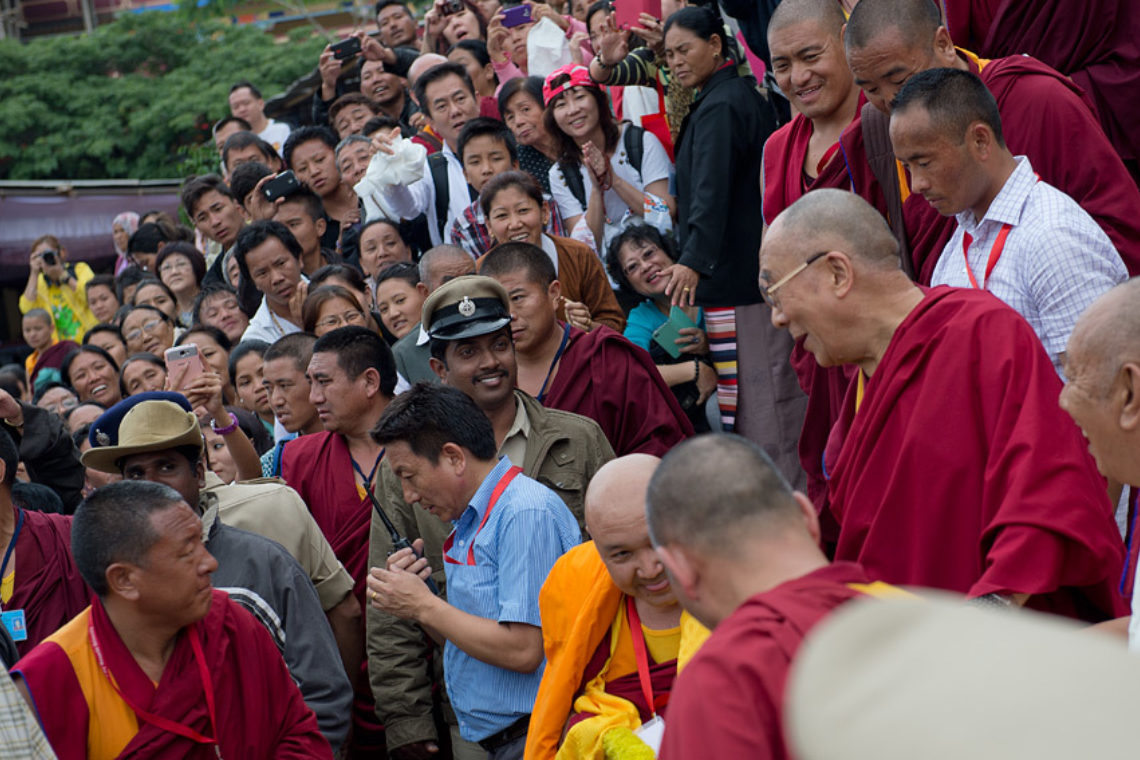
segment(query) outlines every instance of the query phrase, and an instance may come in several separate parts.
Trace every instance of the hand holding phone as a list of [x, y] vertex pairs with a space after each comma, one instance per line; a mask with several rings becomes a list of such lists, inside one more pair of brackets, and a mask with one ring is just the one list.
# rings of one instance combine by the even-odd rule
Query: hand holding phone
[[262, 186], [262, 192], [267, 200], [271, 202], [291, 194], [300, 189], [301, 185], [292, 170], [286, 170], [277, 175]]
[[652, 333], [652, 339], [674, 359], [679, 358], [682, 352], [677, 340], [683, 337], [681, 330], [687, 328], [696, 328], [697, 326], [682, 309], [674, 305], [670, 311], [669, 319]]
[[361, 43], [359, 39], [355, 37], [349, 37], [330, 45], [330, 49], [333, 53], [333, 57], [338, 60], [344, 60], [360, 53], [361, 51]]
[[512, 7], [508, 7], [501, 10], [501, 23], [504, 28], [511, 28], [523, 25], [532, 22], [531, 6], [525, 4]]
[[171, 390], [184, 391], [196, 379], [204, 373], [205, 367], [196, 345], [192, 344], [171, 347], [165, 351], [164, 356], [167, 372], [168, 383]]

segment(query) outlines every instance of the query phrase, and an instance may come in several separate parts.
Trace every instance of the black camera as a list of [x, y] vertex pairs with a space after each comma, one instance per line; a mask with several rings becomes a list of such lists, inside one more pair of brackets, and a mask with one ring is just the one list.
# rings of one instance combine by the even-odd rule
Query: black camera
[[301, 184], [296, 178], [293, 170], [285, 170], [268, 182], [262, 187], [262, 191], [267, 200], [271, 202], [294, 193], [301, 188]]
[[447, 16], [456, 14], [462, 12], [465, 7], [462, 0], [444, 0], [442, 7], [443, 15]]
[[335, 59], [342, 60], [349, 58], [361, 52], [361, 43], [359, 39], [355, 37], [349, 37], [330, 46], [332, 52]]
[[54, 266], [58, 264], [58, 260], [56, 252], [48, 250], [42, 253], [41, 258], [42, 263], [46, 266]]

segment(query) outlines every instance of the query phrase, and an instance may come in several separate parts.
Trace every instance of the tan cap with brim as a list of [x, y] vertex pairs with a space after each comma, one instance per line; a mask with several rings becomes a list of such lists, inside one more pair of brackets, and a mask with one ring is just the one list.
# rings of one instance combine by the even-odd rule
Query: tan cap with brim
[[198, 419], [195, 414], [170, 401], [158, 400], [148, 400], [137, 404], [123, 415], [119, 425], [116, 445], [95, 446], [82, 454], [81, 461], [86, 467], [106, 473], [119, 474], [120, 470], [117, 464], [123, 458], [134, 454], [158, 451], [185, 446], [202, 447], [203, 441]]

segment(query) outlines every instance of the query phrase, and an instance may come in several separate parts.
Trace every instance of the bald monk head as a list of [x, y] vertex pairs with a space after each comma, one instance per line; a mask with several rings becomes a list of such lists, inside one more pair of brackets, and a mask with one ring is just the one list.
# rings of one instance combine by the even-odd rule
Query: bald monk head
[[475, 274], [475, 265], [471, 255], [458, 246], [447, 244], [441, 244], [430, 249], [423, 254], [418, 265], [420, 280], [425, 286], [429, 294], [447, 281], [463, 275]]
[[812, 353], [822, 367], [857, 363], [868, 375], [872, 374], [898, 325], [923, 296], [901, 270], [897, 243], [882, 216], [861, 197], [843, 190], [822, 189], [809, 192], [777, 216], [765, 235], [760, 253], [760, 288], [771, 308], [773, 325], [789, 330], [794, 340], [804, 338], [804, 348]]
[[646, 491], [651, 477], [660, 463], [657, 457], [644, 454], [632, 454], [610, 461], [597, 471], [591, 480], [585, 498], [585, 517], [587, 528], [614, 584], [623, 592], [636, 600], [641, 618], [654, 617], [673, 618], [666, 627], [675, 626], [681, 610], [661, 563], [650, 543], [645, 512]]
[[853, 117], [859, 94], [845, 59], [842, 36], [845, 16], [837, 0], [783, 0], [772, 15], [767, 31], [773, 73], [780, 88], [789, 99], [794, 109], [813, 121], [838, 117], [845, 126]]
[[969, 71], [938, 67], [911, 76], [892, 101], [890, 136], [895, 156], [910, 171], [912, 191], [920, 194], [942, 215], [954, 215], [969, 209], [979, 221], [1018, 165], [1005, 144], [997, 103], [980, 78]]
[[1082, 429], [1101, 473], [1111, 480], [1133, 486], [1140, 486], [1140, 278], [1134, 278], [1113, 288], [1098, 299], [1080, 316], [1070, 336], [1065, 355], [1064, 369], [1067, 380], [1060, 397], [1060, 404]]
[[665, 456], [649, 483], [646, 506], [650, 535], [669, 576], [673, 589], [685, 609], [705, 626], [711, 629], [749, 598], [828, 564], [819, 547], [819, 525], [814, 506], [803, 494], [793, 491], [761, 448], [741, 436], [712, 433], [683, 441]]
[[935, 0], [860, 0], [850, 15], [844, 34], [847, 62], [854, 76], [855, 84], [863, 90], [869, 101], [882, 112], [889, 113], [890, 103], [906, 79], [914, 74], [928, 69], [948, 67], [966, 69], [966, 63], [959, 58]]

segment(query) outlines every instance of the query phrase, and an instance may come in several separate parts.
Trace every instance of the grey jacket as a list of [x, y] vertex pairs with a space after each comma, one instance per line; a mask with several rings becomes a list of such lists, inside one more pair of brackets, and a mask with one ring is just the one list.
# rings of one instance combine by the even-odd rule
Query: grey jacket
[[[443, 689], [441, 649], [436, 651], [434, 673], [430, 671], [425, 655], [434, 644], [416, 624], [373, 609], [370, 604], [366, 612], [368, 669], [378, 717], [385, 725], [389, 749], [415, 742], [436, 740], [436, 729], [431, 713], [433, 680]], [[585, 533], [583, 512], [586, 488], [594, 473], [615, 455], [597, 423], [580, 415], [546, 408], [525, 393], [516, 390], [516, 398], [523, 404], [531, 426], [523, 467], [524, 473], [555, 491], [569, 507]], [[430, 513], [404, 501], [401, 484], [385, 460], [377, 488], [378, 499], [399, 532], [410, 540], [424, 538], [425, 554], [433, 570], [433, 578], [447, 598], [441, 546], [452, 527]], [[374, 513], [372, 520], [369, 559], [369, 567], [383, 567], [393, 545], [388, 532]], [[448, 722], [455, 722], [449, 710], [444, 710]]]
[[211, 575], [214, 587], [225, 591], [248, 610], [267, 628], [282, 654], [293, 680], [298, 684], [305, 702], [315, 714], [321, 731], [336, 752], [346, 740], [350, 726], [353, 690], [345, 672], [337, 644], [312, 584], [302, 568], [282, 546], [262, 536], [225, 525], [218, 521], [215, 506], [202, 516], [207, 548], [218, 561], [218, 569]]

